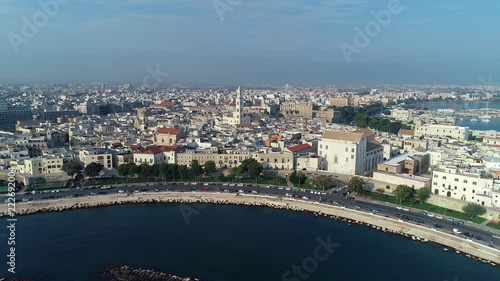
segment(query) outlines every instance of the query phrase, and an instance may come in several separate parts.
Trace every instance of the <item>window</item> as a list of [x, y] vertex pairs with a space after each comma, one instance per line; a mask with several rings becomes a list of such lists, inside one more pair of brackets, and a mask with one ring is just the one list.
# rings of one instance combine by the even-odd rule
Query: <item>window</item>
[[353, 149], [352, 147], [351, 152], [354, 153], [355, 151], [354, 147]]
[[438, 175], [436, 174], [435, 173], [434, 178], [438, 178]]
[[334, 163], [337, 163], [338, 161], [337, 156], [335, 156], [334, 159]]
[[464, 193], [466, 190], [466, 188], [463, 188]]
[[446, 176], [443, 176], [442, 179], [446, 179]]
[[348, 157], [346, 157], [346, 163], [348, 163]]
[[351, 159], [354, 159], [354, 155], [351, 155]]
[[460, 180], [457, 178], [455, 178], [455, 182], [458, 182]]
[[467, 183], [467, 180], [464, 180], [463, 183]]
[[472, 184], [473, 185], [477, 185], [477, 182], [473, 181]]
[[328, 149], [328, 145], [325, 145], [325, 149]]
[[320, 149], [324, 148], [323, 147], [321, 143], [320, 145]]
[[346, 146], [345, 151], [346, 152], [348, 152], [348, 148]]

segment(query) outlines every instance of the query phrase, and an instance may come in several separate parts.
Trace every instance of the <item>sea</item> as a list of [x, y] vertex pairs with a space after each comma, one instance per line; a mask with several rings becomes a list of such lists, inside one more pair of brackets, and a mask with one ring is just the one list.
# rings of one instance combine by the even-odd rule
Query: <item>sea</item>
[[[500, 103], [475, 102], [467, 103], [468, 102], [460, 103], [455, 103], [438, 102], [434, 103], [429, 103], [424, 106], [431, 110], [444, 109], [456, 109], [460, 110], [475, 109], [487, 109], [485, 108], [494, 109], [500, 109]], [[468, 127], [473, 130], [493, 130], [500, 131], [500, 118], [492, 118], [490, 122], [472, 121], [471, 122], [471, 118], [466, 117], [461, 120], [457, 119], [455, 125], [460, 126]]]
[[[18, 217], [15, 230], [15, 274], [8, 273], [7, 260], [8, 247], [6, 238], [0, 238], [1, 267], [0, 277], [29, 276], [39, 281], [102, 281], [100, 272], [105, 265], [125, 265], [143, 268], [211, 281], [298, 281], [302, 280], [319, 281], [423, 281], [500, 281], [500, 268], [469, 259], [462, 254], [444, 251], [442, 246], [414, 241], [395, 235], [383, 233], [364, 226], [352, 225], [306, 213], [302, 213], [258, 207], [215, 205], [138, 204], [40, 214]], [[6, 229], [6, 221], [2, 219], [2, 230]]]

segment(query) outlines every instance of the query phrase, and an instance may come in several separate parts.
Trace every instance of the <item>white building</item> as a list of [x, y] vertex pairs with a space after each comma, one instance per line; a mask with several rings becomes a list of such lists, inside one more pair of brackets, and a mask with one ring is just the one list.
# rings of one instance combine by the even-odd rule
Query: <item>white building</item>
[[373, 135], [369, 136], [371, 140], [368, 140], [364, 132], [356, 132], [326, 131], [319, 142], [318, 153], [323, 159], [322, 169], [330, 172], [343, 174], [356, 175], [360, 175], [376, 168], [379, 163], [383, 161], [383, 148], [378, 142], [373, 139]]
[[433, 125], [427, 124], [425, 125], [417, 125], [415, 129], [415, 136], [419, 137], [422, 136], [427, 136], [431, 137], [444, 138], [448, 137], [453, 139], [462, 140], [467, 140], [469, 136], [469, 127], [462, 127], [446, 125]]
[[432, 186], [432, 193], [434, 194], [474, 203], [489, 207], [500, 207], [500, 188], [494, 185], [494, 178], [483, 177], [479, 174], [465, 171], [462, 171], [455, 167], [450, 167], [443, 169], [438, 169], [433, 171]]
[[107, 152], [107, 151], [100, 149], [95, 149], [93, 150], [81, 150], [79, 153], [79, 158], [82, 163], [86, 166], [91, 163], [98, 163], [102, 165], [106, 169], [112, 169], [113, 167], [113, 158], [112, 154]]
[[175, 149], [164, 149], [160, 147], [151, 147], [139, 152], [135, 152], [133, 155], [133, 161], [138, 165], [145, 163], [150, 165], [167, 163], [168, 164], [175, 164], [176, 160]]
[[229, 116], [224, 116], [223, 121], [223, 123], [231, 125], [235, 125], [247, 123], [251, 122], [251, 118], [249, 116], [245, 115], [243, 110], [244, 106], [243, 107], [244, 101], [241, 92], [241, 87], [237, 87], [239, 88], [236, 91], [236, 106], [235, 111], [228, 115]]

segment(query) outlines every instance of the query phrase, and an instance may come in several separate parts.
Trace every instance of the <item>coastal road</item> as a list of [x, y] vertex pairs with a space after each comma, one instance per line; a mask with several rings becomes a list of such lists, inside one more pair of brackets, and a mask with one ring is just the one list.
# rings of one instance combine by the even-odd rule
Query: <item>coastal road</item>
[[[53, 200], [63, 200], [69, 198], [118, 194], [133, 196], [142, 192], [166, 192], [170, 191], [183, 192], [209, 192], [236, 193], [240, 192], [249, 193], [256, 192], [262, 195], [267, 195], [279, 197], [298, 197], [294, 200], [311, 201], [331, 205], [343, 206], [345, 208], [373, 213], [377, 215], [390, 217], [433, 228], [437, 231], [446, 232], [500, 249], [500, 232], [481, 228], [469, 222], [461, 222], [445, 217], [426, 213], [419, 210], [404, 209], [390, 204], [358, 200], [350, 196], [346, 196], [344, 190], [337, 193], [331, 192], [315, 192], [297, 191], [284, 187], [227, 183], [221, 184], [209, 183], [152, 183], [148, 184], [122, 185], [114, 186], [110, 189], [103, 190], [97, 187], [82, 189], [74, 188], [57, 192], [50, 192], [39, 194], [16, 194], [16, 202], [27, 204], [32, 201]], [[452, 229], [460, 229], [461, 234], [454, 233]], [[2, 206], [6, 204], [0, 196]]]

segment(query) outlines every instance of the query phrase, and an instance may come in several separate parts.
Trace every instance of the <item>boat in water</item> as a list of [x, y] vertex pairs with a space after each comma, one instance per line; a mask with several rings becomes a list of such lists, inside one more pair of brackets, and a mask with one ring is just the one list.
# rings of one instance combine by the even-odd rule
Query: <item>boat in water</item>
[[471, 121], [469, 122], [477, 122], [479, 121], [475, 118], [473, 118], [469, 120]]
[[482, 122], [490, 122], [492, 117], [489, 115], [481, 115], [483, 116], [479, 116], [479, 118], [481, 121]]

